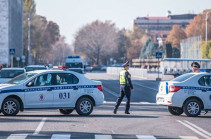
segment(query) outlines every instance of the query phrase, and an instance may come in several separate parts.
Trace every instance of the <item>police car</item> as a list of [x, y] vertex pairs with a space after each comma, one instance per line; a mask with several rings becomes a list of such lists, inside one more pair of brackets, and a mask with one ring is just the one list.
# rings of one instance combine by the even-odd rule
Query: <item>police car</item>
[[36, 71], [31, 71], [20, 75], [14, 78], [7, 83], [3, 84], [0, 84], [0, 104], [1, 112], [6, 116], [12, 116], [17, 115], [19, 111], [23, 111], [25, 109], [40, 109], [38, 108], [45, 109], [52, 108], [59, 109], [60, 113], [65, 114], [69, 114], [75, 109], [79, 115], [87, 116], [87, 115], [91, 114], [93, 110], [93, 106], [103, 105], [104, 99], [104, 95], [102, 91], [102, 83], [98, 81], [93, 81], [85, 77], [81, 74], [72, 71], [54, 70], [38, 70]]
[[180, 115], [184, 112], [187, 116], [194, 117], [200, 115], [202, 109], [206, 111], [204, 112], [208, 112], [211, 108], [211, 73], [201, 72], [197, 72], [199, 73], [192, 73], [184, 74], [170, 81], [165, 82], [161, 82], [159, 86], [159, 91], [156, 96], [156, 100], [157, 104], [160, 104], [168, 106], [168, 110], [171, 114], [176, 115]]

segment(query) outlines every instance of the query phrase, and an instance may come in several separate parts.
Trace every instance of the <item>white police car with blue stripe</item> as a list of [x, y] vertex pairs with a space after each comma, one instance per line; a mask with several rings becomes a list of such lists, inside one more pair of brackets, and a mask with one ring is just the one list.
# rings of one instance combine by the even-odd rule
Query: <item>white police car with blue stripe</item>
[[192, 73], [184, 74], [170, 81], [164, 82], [164, 81], [160, 83], [159, 87], [159, 91], [156, 96], [156, 100], [157, 104], [167, 105], [168, 107], [169, 112], [174, 115], [181, 115], [184, 111], [187, 116], [194, 117], [200, 115], [201, 111], [201, 110], [205, 110], [207, 113], [211, 108], [211, 73], [201, 72], [197, 72], [199, 73]]
[[54, 70], [39, 70], [33, 71], [22, 74], [14, 78], [8, 82], [4, 84], [0, 84], [0, 105], [1, 111], [4, 115], [8, 116], [12, 116], [16, 115], [19, 111], [23, 111], [25, 109], [37, 109], [42, 108], [46, 109], [51, 108], [59, 109], [60, 113], [65, 114], [69, 114], [75, 109], [79, 115], [87, 115], [91, 114], [93, 110], [93, 106], [102, 105], [104, 101], [104, 95], [102, 91], [102, 83], [98, 81], [93, 81], [85, 77], [81, 74], [72, 71]]

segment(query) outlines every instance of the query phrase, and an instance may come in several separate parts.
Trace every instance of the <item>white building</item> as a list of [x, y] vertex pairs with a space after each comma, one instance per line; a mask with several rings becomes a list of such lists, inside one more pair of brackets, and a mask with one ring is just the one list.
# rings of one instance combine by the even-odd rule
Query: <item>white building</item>
[[11, 49], [15, 49], [15, 57], [21, 57], [23, 54], [23, 0], [0, 0], [0, 64], [10, 64], [10, 59], [9, 50]]
[[140, 27], [142, 29], [147, 30], [149, 31], [151, 35], [155, 36], [157, 38], [166, 38], [169, 34], [172, 29], [173, 25], [178, 25], [182, 28], [185, 28], [196, 15], [197, 14], [187, 14], [175, 15], [171, 15], [170, 12], [167, 16], [161, 17], [152, 17], [148, 16], [144, 17], [137, 17], [134, 21], [134, 25]]

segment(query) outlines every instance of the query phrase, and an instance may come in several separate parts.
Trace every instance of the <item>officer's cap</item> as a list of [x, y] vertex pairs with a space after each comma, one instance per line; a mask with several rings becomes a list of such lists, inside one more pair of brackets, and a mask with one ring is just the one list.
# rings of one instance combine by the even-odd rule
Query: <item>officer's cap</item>
[[128, 61], [121, 66], [125, 67], [129, 66], [129, 61]]
[[191, 67], [200, 68], [200, 66], [198, 62], [193, 62], [191, 65]]

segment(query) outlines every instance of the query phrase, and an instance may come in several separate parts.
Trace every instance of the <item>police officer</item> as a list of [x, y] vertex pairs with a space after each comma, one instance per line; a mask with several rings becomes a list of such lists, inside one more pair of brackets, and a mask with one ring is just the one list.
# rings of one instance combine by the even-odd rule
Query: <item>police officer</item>
[[200, 64], [197, 62], [193, 62], [191, 65], [193, 73], [194, 72], [199, 72], [200, 68]]
[[130, 104], [131, 89], [133, 93], [134, 90], [133, 87], [131, 80], [131, 76], [129, 72], [128, 73], [129, 67], [129, 61], [127, 61], [124, 65], [123, 63], [123, 68], [121, 72], [120, 73], [120, 77], [119, 75], [120, 81], [120, 94], [118, 98], [117, 99], [115, 107], [113, 113], [116, 114], [117, 112], [117, 110], [119, 106], [120, 105], [122, 100], [123, 100], [123, 99], [125, 95], [127, 99], [125, 111], [125, 114], [130, 114], [129, 112]]

